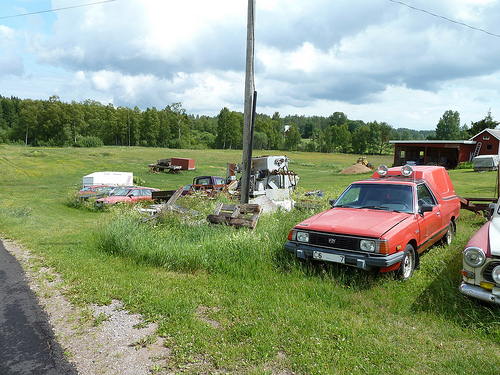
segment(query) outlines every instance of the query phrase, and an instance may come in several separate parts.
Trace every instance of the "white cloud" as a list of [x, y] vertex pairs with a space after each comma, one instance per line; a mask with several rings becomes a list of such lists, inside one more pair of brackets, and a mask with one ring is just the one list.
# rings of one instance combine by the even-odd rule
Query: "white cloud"
[[23, 62], [22, 57], [18, 56], [11, 50], [7, 50], [4, 54], [0, 53], [0, 76], [14, 75], [15, 76], [22, 76], [24, 73], [24, 66]]

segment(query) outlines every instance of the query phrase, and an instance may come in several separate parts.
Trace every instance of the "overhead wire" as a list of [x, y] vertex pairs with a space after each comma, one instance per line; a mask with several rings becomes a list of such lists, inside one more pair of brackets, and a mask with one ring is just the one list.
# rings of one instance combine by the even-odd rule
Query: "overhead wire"
[[115, 1], [117, 0], [103, 0], [97, 2], [66, 7], [54, 9], [39, 11], [35, 12], [25, 13], [14, 15], [0, 17], [0, 20], [5, 19], [19, 17], [38, 14], [53, 12], [70, 9], [83, 7], [96, 5]]
[[444, 16], [439, 15], [428, 11], [424, 9], [418, 8], [397, 0], [388, 0], [391, 2], [399, 4], [407, 7], [411, 9], [425, 13], [434, 17], [443, 19], [449, 22], [453, 23], [472, 29], [476, 31], [482, 32], [489, 35], [500, 38], [500, 35], [498, 34], [493, 33], [480, 28], [475, 27], [462, 22], [457, 21]]

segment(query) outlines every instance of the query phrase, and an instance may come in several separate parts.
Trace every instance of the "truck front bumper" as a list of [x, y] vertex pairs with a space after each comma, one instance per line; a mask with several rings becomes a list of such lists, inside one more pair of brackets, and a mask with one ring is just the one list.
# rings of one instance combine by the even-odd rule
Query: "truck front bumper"
[[500, 296], [495, 295], [489, 290], [483, 288], [479, 286], [469, 284], [463, 281], [462, 282], [459, 288], [460, 292], [469, 297], [472, 297], [486, 302], [493, 303], [500, 305]]
[[365, 270], [369, 270], [373, 268], [380, 268], [389, 267], [401, 262], [403, 259], [404, 255], [403, 251], [393, 254], [385, 256], [385, 255], [372, 254], [368, 253], [355, 253], [341, 250], [320, 248], [304, 244], [300, 244], [288, 241], [285, 245], [285, 249], [300, 259], [309, 259], [314, 260], [313, 252], [319, 252], [338, 255], [344, 257], [344, 262], [339, 263], [359, 268]]

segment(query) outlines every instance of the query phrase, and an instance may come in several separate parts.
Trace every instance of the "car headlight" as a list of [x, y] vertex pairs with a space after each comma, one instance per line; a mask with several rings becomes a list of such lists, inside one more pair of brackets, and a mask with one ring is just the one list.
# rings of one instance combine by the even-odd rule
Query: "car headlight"
[[302, 242], [309, 242], [309, 233], [307, 232], [303, 232], [299, 231], [296, 233], [296, 237], [297, 241]]
[[360, 243], [360, 248], [362, 251], [373, 252], [374, 252], [376, 248], [376, 244], [374, 240], [361, 240]]
[[492, 277], [496, 284], [500, 284], [500, 266], [496, 266], [492, 271]]
[[463, 257], [464, 261], [470, 266], [475, 268], [478, 267], [482, 266], [485, 262], [486, 258], [485, 254], [483, 250], [477, 247], [470, 247], [464, 250]]

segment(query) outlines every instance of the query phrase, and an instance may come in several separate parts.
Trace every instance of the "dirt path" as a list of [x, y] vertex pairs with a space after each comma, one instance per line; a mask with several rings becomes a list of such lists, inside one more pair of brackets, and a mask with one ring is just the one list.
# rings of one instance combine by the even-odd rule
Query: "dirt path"
[[62, 282], [59, 276], [50, 269], [36, 266], [36, 258], [26, 249], [8, 240], [2, 239], [5, 248], [19, 260], [26, 273], [31, 289], [37, 294], [39, 303], [45, 311], [57, 339], [69, 360], [81, 375], [102, 374], [137, 375], [154, 373], [165, 374], [164, 369], [165, 363], [170, 353], [169, 349], [163, 345], [163, 340], [155, 335], [157, 327], [153, 324], [146, 327], [134, 328], [142, 322], [140, 316], [130, 314], [122, 308], [121, 302], [115, 301], [109, 306], [90, 305], [83, 309], [76, 308], [64, 298]]

